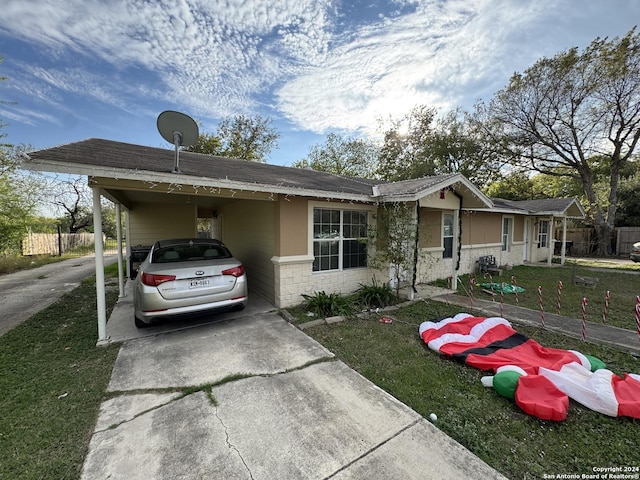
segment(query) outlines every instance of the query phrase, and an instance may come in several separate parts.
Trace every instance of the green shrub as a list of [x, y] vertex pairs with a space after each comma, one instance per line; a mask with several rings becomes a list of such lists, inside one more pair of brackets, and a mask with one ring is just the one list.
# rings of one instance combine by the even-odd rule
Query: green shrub
[[396, 303], [397, 298], [395, 293], [386, 283], [382, 284], [378, 283], [374, 276], [371, 285], [366, 285], [360, 284], [360, 288], [356, 292], [358, 303], [369, 309], [374, 308], [381, 308]]
[[320, 317], [338, 316], [339, 315], [348, 317], [353, 315], [353, 309], [351, 301], [347, 298], [337, 293], [328, 294], [323, 291], [315, 292], [314, 295], [308, 295], [302, 294], [302, 296], [305, 300], [305, 307]]

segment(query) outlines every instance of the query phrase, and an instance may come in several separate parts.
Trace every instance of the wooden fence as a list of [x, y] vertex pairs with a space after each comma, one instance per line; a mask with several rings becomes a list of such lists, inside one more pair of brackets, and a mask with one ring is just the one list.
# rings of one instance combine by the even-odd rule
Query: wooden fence
[[84, 233], [70, 234], [62, 233], [58, 234], [28, 233], [22, 241], [22, 255], [26, 256], [33, 255], [57, 255], [77, 249], [81, 247], [92, 247], [95, 242], [95, 235], [92, 233]]
[[[567, 228], [567, 241], [572, 242], [572, 248], [571, 255], [576, 256], [587, 255], [591, 255], [595, 252], [597, 247], [595, 233], [592, 228]], [[611, 254], [623, 257], [627, 257], [631, 252], [633, 244], [640, 241], [640, 227], [616, 227], [614, 230], [614, 237], [611, 250]], [[556, 229], [555, 234], [556, 241], [562, 238], [562, 229]]]

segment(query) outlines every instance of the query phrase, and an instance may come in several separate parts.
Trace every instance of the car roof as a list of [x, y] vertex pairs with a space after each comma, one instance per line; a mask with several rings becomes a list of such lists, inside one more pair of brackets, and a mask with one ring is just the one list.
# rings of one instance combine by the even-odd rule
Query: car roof
[[218, 246], [220, 245], [225, 246], [221, 241], [216, 239], [194, 238], [181, 238], [179, 239], [169, 239], [157, 241], [155, 245], [159, 248], [162, 248], [177, 245], [181, 245], [193, 243], [193, 244], [206, 245]]

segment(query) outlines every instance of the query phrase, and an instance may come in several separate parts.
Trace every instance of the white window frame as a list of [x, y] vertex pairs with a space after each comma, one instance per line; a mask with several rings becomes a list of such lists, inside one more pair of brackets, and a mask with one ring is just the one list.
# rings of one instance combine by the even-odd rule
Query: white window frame
[[[503, 216], [502, 220], [501, 247], [501, 252], [510, 252], [513, 242], [513, 234], [514, 216]], [[506, 231], [505, 230], [505, 226], [507, 226]]]
[[[453, 259], [453, 251], [455, 244], [454, 240], [455, 234], [455, 216], [453, 212], [443, 212], [442, 215], [442, 259]], [[446, 252], [445, 241], [446, 238], [451, 238], [451, 256], [445, 256]], [[452, 218], [451, 219], [451, 234], [446, 234], [445, 230], [447, 226], [444, 219], [448, 217]]]
[[[549, 248], [550, 221], [548, 219], [540, 219], [538, 222], [538, 248]], [[546, 225], [546, 231], [543, 233], [542, 228], [543, 224]]]
[[[340, 204], [313, 202], [309, 202], [309, 249], [310, 255], [313, 259], [312, 266], [312, 274], [318, 274], [338, 272], [355, 269], [368, 268], [368, 253], [367, 251], [366, 265], [353, 267], [344, 267], [343, 263], [344, 251], [344, 241], [349, 240], [358, 240], [358, 238], [352, 237], [343, 237], [344, 227], [344, 213], [348, 211], [366, 213], [367, 229], [371, 224], [371, 218], [372, 208], [354, 205], [350, 205], [347, 209], [344, 204]], [[314, 225], [315, 227], [314, 214], [316, 209], [325, 210], [335, 210], [340, 212], [339, 225], [339, 230], [336, 236], [326, 240], [318, 239], [314, 238]], [[315, 262], [314, 245], [318, 243], [336, 241], [338, 242], [338, 250], [337, 254], [338, 260], [337, 268], [313, 270], [313, 265]]]

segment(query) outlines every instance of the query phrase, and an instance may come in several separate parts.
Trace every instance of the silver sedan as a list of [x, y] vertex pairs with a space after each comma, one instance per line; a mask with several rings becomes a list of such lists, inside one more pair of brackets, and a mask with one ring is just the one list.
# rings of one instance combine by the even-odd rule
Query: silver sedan
[[187, 239], [161, 240], [155, 243], [144, 261], [140, 266], [134, 285], [134, 311], [135, 325], [140, 328], [147, 327], [157, 318], [218, 310], [241, 309], [246, 306], [248, 297], [245, 267], [231, 253], [223, 243], [217, 240], [191, 238]]

